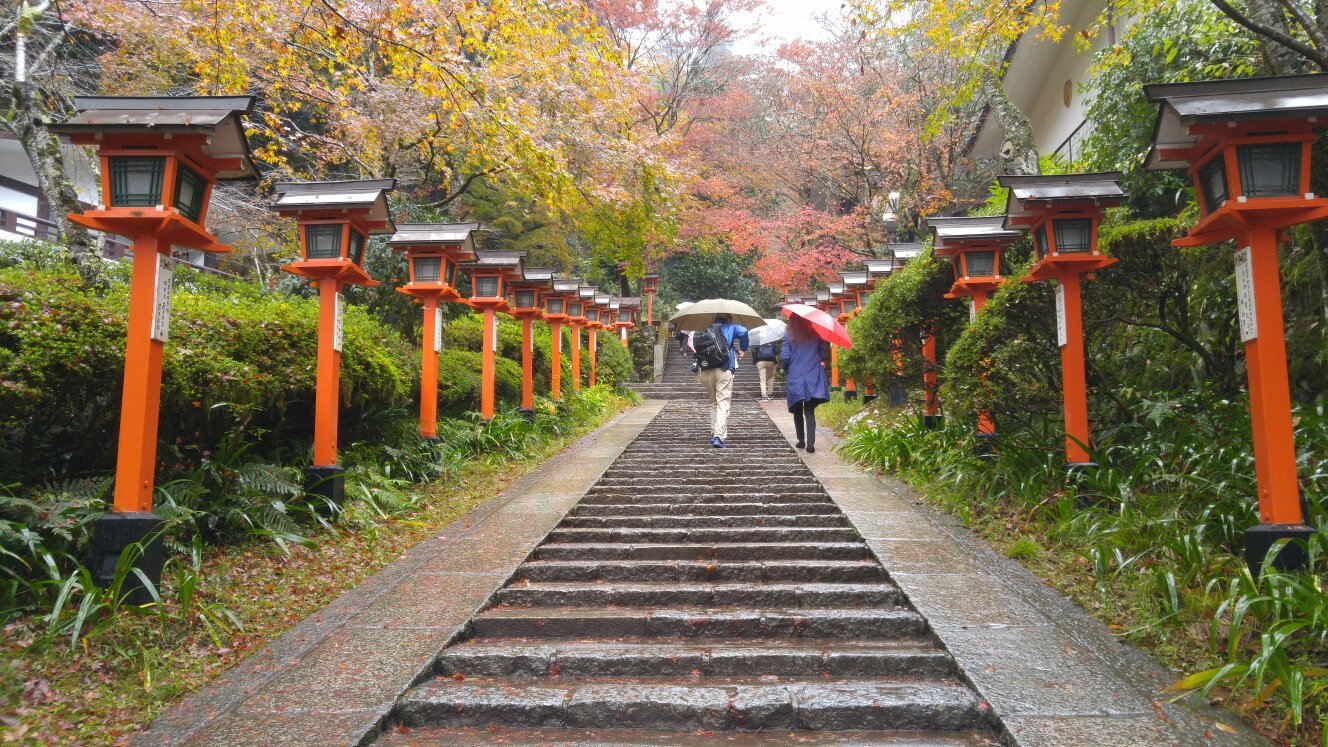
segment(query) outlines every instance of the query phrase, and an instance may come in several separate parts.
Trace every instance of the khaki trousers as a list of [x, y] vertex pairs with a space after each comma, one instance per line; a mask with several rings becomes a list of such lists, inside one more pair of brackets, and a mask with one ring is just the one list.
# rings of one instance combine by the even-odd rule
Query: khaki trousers
[[709, 396], [711, 408], [712, 424], [712, 436], [727, 440], [727, 423], [732, 395], [733, 372], [728, 370], [709, 369], [702, 372], [699, 377]]
[[772, 361], [758, 361], [755, 365], [758, 373], [762, 397], [769, 397], [773, 386], [774, 380], [775, 363]]

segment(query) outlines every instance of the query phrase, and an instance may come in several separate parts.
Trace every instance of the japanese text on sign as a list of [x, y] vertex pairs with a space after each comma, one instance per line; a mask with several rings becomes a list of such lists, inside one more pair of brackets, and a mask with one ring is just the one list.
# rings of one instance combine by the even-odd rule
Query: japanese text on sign
[[157, 254], [156, 276], [151, 329], [151, 338], [156, 341], [164, 343], [168, 341], [171, 306], [171, 296], [174, 266], [176, 261], [161, 253]]
[[1067, 345], [1068, 339], [1066, 312], [1065, 288], [1063, 284], [1057, 284], [1056, 289], [1056, 313], [1057, 335], [1058, 346], [1063, 347]]
[[442, 321], [442, 312], [441, 308], [435, 308], [434, 329], [434, 338], [433, 345], [435, 353], [441, 352], [443, 348]]
[[1251, 248], [1246, 247], [1237, 251], [1235, 255], [1235, 280], [1238, 304], [1238, 313], [1242, 342], [1248, 342], [1258, 338], [1257, 321]]
[[342, 352], [343, 346], [343, 326], [344, 304], [342, 293], [338, 292], [335, 297], [334, 325], [333, 342], [333, 349], [338, 353]]

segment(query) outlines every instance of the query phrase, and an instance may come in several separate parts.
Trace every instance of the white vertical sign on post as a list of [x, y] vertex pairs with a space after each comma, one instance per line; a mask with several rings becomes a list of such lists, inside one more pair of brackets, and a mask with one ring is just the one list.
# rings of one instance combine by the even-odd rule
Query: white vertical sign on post
[[442, 317], [441, 308], [435, 308], [435, 316], [434, 323], [435, 325], [433, 346], [435, 354], [441, 352], [443, 348]]
[[969, 302], [969, 314], [970, 324], [974, 322], [976, 317], [976, 305], [970, 297]]
[[171, 298], [175, 260], [164, 254], [158, 253], [156, 260], [156, 279], [152, 312], [151, 339], [164, 343], [168, 341], [171, 306]]
[[1065, 288], [1063, 283], [1058, 283], [1056, 287], [1056, 314], [1057, 336], [1058, 346], [1063, 347], [1067, 345], [1068, 341], [1068, 335], [1066, 315], [1066, 311]]
[[1235, 281], [1238, 304], [1238, 313], [1242, 343], [1258, 339], [1257, 321], [1251, 248], [1246, 246], [1235, 253]]
[[492, 349], [496, 352], [498, 351], [498, 321], [495, 313], [492, 317], [491, 342]]
[[339, 353], [343, 351], [343, 326], [344, 306], [343, 295], [338, 291], [335, 295], [334, 316], [333, 345], [333, 349]]

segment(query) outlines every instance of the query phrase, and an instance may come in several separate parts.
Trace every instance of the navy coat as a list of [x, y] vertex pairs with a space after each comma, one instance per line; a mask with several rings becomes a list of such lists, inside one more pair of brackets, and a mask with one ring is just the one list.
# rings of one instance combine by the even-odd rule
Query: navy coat
[[829, 401], [829, 382], [825, 367], [830, 357], [829, 343], [819, 339], [803, 342], [792, 341], [787, 335], [783, 338], [781, 354], [781, 365], [786, 373], [787, 404], [791, 408], [801, 402], [810, 402], [814, 405]]

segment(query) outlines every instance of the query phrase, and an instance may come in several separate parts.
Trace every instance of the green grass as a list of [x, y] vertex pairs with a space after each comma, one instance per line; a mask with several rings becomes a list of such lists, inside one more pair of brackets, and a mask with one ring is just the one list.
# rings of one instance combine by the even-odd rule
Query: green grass
[[847, 425], [849, 420], [863, 409], [862, 401], [860, 396], [850, 401], [845, 401], [842, 392], [832, 392], [830, 401], [816, 408], [816, 418], [818, 426], [828, 428], [837, 433], [842, 432]]
[[[158, 611], [121, 607], [93, 622], [75, 639], [66, 633], [50, 636], [48, 620], [38, 613], [9, 622], [0, 656], [0, 742], [22, 744], [118, 744], [147, 725], [175, 700], [203, 685], [401, 555], [406, 550], [500, 492], [514, 480], [622, 410], [630, 401], [613, 395], [605, 398], [603, 411], [577, 413], [576, 422], [540, 444], [519, 453], [498, 451], [488, 458], [471, 458], [435, 482], [416, 486], [399, 484], [375, 499], [372, 484], [362, 498], [352, 500], [340, 520], [309, 534], [305, 542], [283, 545], [255, 536], [233, 545], [205, 548], [196, 543], [196, 557], [174, 557], [173, 564], [181, 573], [167, 573], [161, 588], [162, 605]], [[184, 610], [179, 580], [193, 577], [198, 586]], [[234, 624], [219, 630], [208, 612]]]

